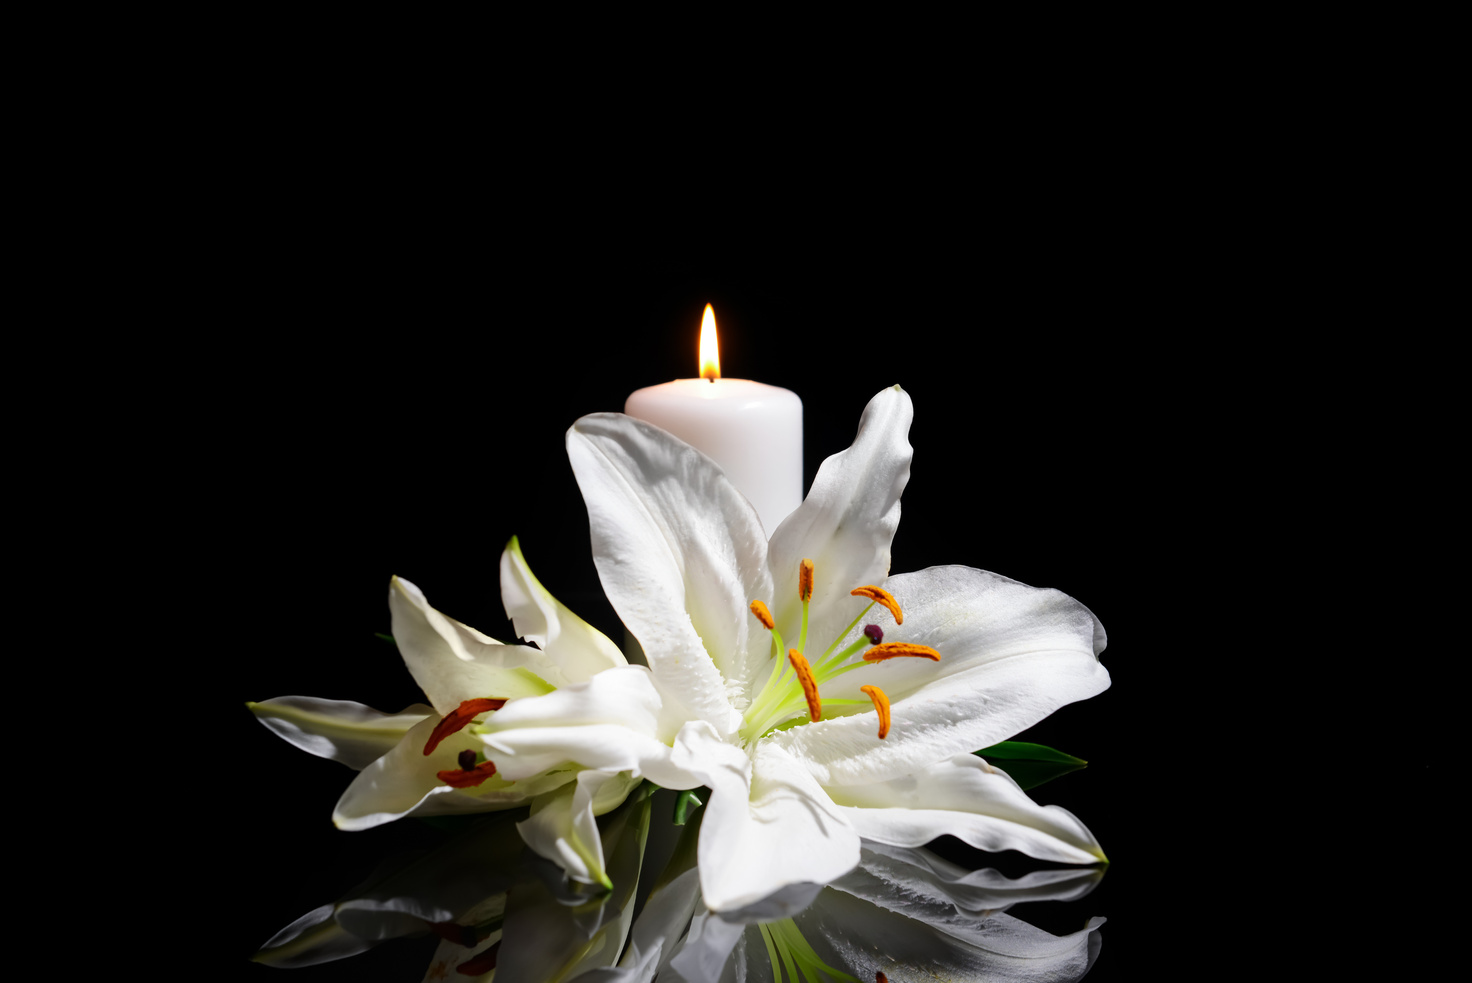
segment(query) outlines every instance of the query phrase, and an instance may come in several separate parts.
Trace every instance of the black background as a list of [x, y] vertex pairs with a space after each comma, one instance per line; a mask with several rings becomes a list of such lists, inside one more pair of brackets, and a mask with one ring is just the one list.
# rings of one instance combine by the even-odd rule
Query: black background
[[[211, 647], [228, 655], [203, 695], [217, 735], [206, 753], [221, 766], [223, 871], [204, 880], [230, 915], [206, 948], [221, 971], [264, 980], [274, 971], [244, 962], [279, 927], [357, 884], [378, 853], [413, 839], [410, 822], [356, 834], [334, 830], [329, 815], [352, 773], [289, 746], [261, 728], [242, 703], [293, 694], [353, 700], [391, 711], [420, 699], [396, 652], [372, 634], [388, 631], [387, 588], [391, 574], [414, 580], [437, 608], [500, 639], [513, 637], [498, 598], [497, 559], [513, 533], [550, 591], [615, 639], [623, 632], [597, 586], [583, 505], [564, 453], [563, 434], [580, 414], [619, 409], [630, 390], [692, 374], [701, 306], [716, 305], [725, 375], [788, 387], [804, 398], [806, 481], [823, 458], [848, 446], [867, 399], [896, 381], [914, 398], [914, 461], [893, 552], [893, 573], [958, 562], [1067, 592], [1090, 606], [1109, 631], [1110, 691], [1063, 709], [1024, 735], [1088, 759], [1090, 767], [1037, 790], [1038, 801], [1064, 805], [1090, 825], [1113, 861], [1101, 887], [1083, 901], [1018, 908], [1013, 913], [1060, 934], [1106, 915], [1098, 978], [1162, 959], [1162, 941], [1210, 912], [1179, 901], [1199, 889], [1183, 859], [1212, 856], [1200, 799], [1181, 800], [1180, 775], [1201, 752], [1191, 736], [1214, 727], [1215, 594], [1234, 478], [1213, 371], [1190, 372], [1210, 358], [1212, 289], [1159, 248], [1121, 255], [986, 248], [962, 255], [877, 248], [782, 262], [629, 259], [614, 242], [527, 258], [495, 249], [489, 269], [452, 249], [417, 248], [372, 230], [344, 256], [262, 272], [268, 303], [243, 296], [230, 386], [207, 400], [219, 417], [215, 447], [195, 489], [219, 505], [181, 578], [203, 576]], [[298, 970], [301, 979], [407, 979], [424, 970], [432, 942], [386, 945], [365, 963]], [[713, 230], [681, 230], [696, 255]]]

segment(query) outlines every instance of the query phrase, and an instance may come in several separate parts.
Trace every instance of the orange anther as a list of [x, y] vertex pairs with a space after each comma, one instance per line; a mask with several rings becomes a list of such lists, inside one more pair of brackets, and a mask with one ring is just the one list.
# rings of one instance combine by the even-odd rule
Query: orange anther
[[799, 590], [800, 600], [805, 602], [810, 600], [813, 591], [814, 571], [814, 565], [811, 559], [804, 558], [801, 562], [799, 577]]
[[891, 717], [890, 704], [886, 694], [879, 687], [871, 685], [860, 686], [860, 690], [868, 695], [873, 703], [879, 719], [878, 737], [883, 740], [888, 734], [891, 723]]
[[821, 705], [816, 681], [813, 675], [810, 665], [803, 655], [795, 649], [790, 649], [788, 654], [789, 660], [794, 669], [804, 693], [809, 710], [810, 720], [815, 722], [821, 719]]
[[919, 657], [940, 661], [941, 656], [936, 650], [928, 646], [911, 643], [897, 642], [887, 642], [869, 648], [863, 655], [864, 661], [882, 661], [897, 657]]
[[903, 614], [893, 595], [879, 587], [870, 585], [856, 588], [851, 591], [851, 595], [867, 597], [884, 606], [890, 611], [897, 625], [903, 624]]
[[753, 600], [750, 604], [750, 609], [753, 614], [768, 630], [772, 630], [775, 626], [775, 622], [766, 605], [760, 600]]
[[481, 698], [463, 701], [457, 709], [448, 714], [436, 724], [422, 754], [427, 755], [432, 753], [444, 739], [462, 729], [481, 713], [500, 709], [508, 701], [498, 698]]
[[478, 786], [486, 780], [496, 774], [496, 765], [491, 761], [486, 761], [470, 769], [456, 769], [437, 771], [437, 776], [440, 780], [455, 788], [465, 788]]

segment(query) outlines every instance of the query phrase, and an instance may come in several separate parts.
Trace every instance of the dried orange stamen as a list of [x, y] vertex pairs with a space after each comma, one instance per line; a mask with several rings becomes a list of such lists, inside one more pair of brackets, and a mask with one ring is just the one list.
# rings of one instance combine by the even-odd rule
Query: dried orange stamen
[[423, 752], [426, 756], [432, 753], [444, 739], [462, 729], [481, 713], [500, 709], [506, 703], [506, 699], [492, 698], [481, 698], [463, 701], [458, 708], [445, 716], [435, 726]]
[[879, 587], [870, 585], [856, 588], [851, 591], [851, 595], [867, 597], [884, 606], [891, 612], [897, 625], [903, 624], [903, 614], [895, 598], [889, 592]]
[[878, 737], [883, 740], [889, 731], [891, 722], [890, 704], [886, 694], [878, 686], [868, 685], [860, 686], [860, 690], [868, 695], [873, 703], [879, 719]]
[[809, 601], [813, 592], [814, 566], [812, 559], [805, 558], [801, 561], [799, 579], [799, 591], [800, 599], [805, 602]]
[[465, 788], [477, 786], [489, 778], [496, 774], [496, 765], [491, 761], [486, 761], [470, 769], [456, 769], [437, 771], [437, 776], [440, 780], [455, 788]]
[[816, 681], [813, 675], [810, 665], [803, 655], [795, 649], [789, 649], [788, 656], [800, 683], [809, 709], [810, 720], [815, 722], [821, 719], [821, 705]]
[[934, 661], [940, 661], [941, 656], [938, 651], [928, 646], [918, 644], [901, 642], [889, 642], [873, 646], [864, 653], [863, 657], [864, 661], [882, 661], [897, 657], [919, 657], [928, 658]]
[[769, 630], [774, 629], [775, 625], [774, 619], [766, 605], [760, 600], [753, 600], [750, 604], [750, 609], [754, 616]]

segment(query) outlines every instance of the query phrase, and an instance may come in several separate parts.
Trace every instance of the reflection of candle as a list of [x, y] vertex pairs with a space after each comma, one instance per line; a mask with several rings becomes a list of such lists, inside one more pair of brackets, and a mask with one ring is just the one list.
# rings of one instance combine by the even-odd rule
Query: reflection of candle
[[755, 508], [768, 535], [802, 500], [802, 402], [792, 391], [752, 381], [720, 378], [713, 309], [706, 305], [701, 335], [701, 378], [677, 380], [633, 392], [626, 401], [625, 413], [667, 430], [714, 459]]

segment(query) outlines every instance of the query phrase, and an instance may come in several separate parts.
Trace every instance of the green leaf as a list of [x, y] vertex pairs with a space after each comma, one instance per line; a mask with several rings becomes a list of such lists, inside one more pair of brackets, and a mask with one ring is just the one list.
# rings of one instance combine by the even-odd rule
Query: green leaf
[[1025, 790], [1029, 790], [1061, 776], [1086, 767], [1087, 761], [1043, 745], [1025, 742], [1007, 741], [973, 752], [997, 768], [1006, 772]]
[[380, 632], [374, 632], [375, 637], [387, 643], [396, 647], [396, 641], [391, 635]]

